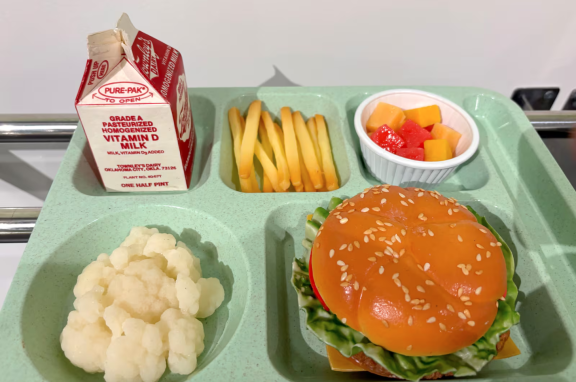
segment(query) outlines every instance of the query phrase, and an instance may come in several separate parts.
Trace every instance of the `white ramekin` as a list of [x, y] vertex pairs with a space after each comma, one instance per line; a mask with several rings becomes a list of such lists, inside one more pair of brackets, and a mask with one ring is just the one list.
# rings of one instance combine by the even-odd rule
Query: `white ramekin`
[[[364, 160], [370, 173], [379, 180], [384, 183], [406, 187], [410, 186], [430, 189], [442, 182], [460, 165], [470, 159], [478, 149], [479, 141], [479, 134], [477, 126], [469, 114], [456, 104], [440, 96], [423, 91], [408, 89], [397, 89], [382, 92], [375, 94], [363, 101], [357, 109], [355, 114], [354, 123]], [[385, 102], [401, 108], [405, 110], [435, 104], [441, 109], [442, 123], [459, 132], [462, 136], [456, 148], [456, 156], [452, 159], [444, 161], [432, 162], [415, 161], [398, 156], [383, 149], [371, 140], [366, 131], [366, 123], [379, 102]]]

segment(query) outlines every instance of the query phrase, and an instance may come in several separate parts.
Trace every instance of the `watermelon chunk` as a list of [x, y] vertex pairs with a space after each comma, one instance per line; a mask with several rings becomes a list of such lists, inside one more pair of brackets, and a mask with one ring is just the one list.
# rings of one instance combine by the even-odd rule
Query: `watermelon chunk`
[[423, 148], [415, 147], [410, 147], [408, 148], [401, 148], [397, 149], [396, 154], [396, 155], [409, 159], [421, 161], [424, 161], [424, 150]]
[[431, 132], [434, 126], [434, 125], [435, 124], [424, 127], [424, 129], [430, 132]]
[[406, 147], [406, 144], [403, 138], [396, 134], [395, 131], [386, 125], [383, 125], [370, 135], [370, 137], [377, 145], [386, 150], [394, 154], [395, 154], [397, 149]]
[[411, 120], [407, 120], [403, 125], [399, 131], [400, 136], [403, 138], [406, 143], [406, 147], [411, 148], [424, 148], [424, 141], [432, 139], [432, 136], [430, 132], [422, 128], [418, 124]]

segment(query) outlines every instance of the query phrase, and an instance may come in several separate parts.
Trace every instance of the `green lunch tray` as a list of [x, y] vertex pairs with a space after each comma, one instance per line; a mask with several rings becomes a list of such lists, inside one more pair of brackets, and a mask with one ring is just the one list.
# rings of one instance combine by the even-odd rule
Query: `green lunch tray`
[[[0, 381], [19, 382], [48, 381], [103, 381], [103, 374], [88, 374], [72, 365], [64, 356], [58, 340], [72, 306], [74, 285], [81, 270], [102, 252], [109, 253], [119, 245], [132, 226], [149, 225], [180, 237], [201, 259], [205, 277], [218, 277], [224, 286], [227, 298], [213, 316], [205, 319], [206, 347], [193, 374], [186, 376], [166, 373], [161, 381], [297, 381], [378, 380], [369, 373], [331, 372], [324, 346], [304, 325], [304, 313], [298, 310], [297, 296], [290, 283], [292, 258], [306, 254], [302, 244], [306, 216], [318, 206], [326, 206], [332, 196], [349, 197], [379, 182], [370, 176], [363, 162], [353, 124], [355, 109], [367, 97], [388, 87], [296, 87], [292, 88], [244, 88], [190, 89], [190, 98], [198, 138], [192, 184], [187, 192], [175, 193], [106, 193], [93, 172], [94, 165], [82, 128], [77, 128], [18, 268], [0, 316]], [[462, 106], [477, 121], [481, 136], [479, 152], [438, 187], [438, 191], [476, 209], [498, 231], [511, 248], [517, 261], [516, 280], [520, 290], [517, 307], [522, 319], [510, 332], [522, 355], [492, 362], [473, 379], [517, 381], [576, 381], [576, 329], [576, 193], [520, 109], [503, 95], [479, 88], [429, 87], [421, 89], [438, 94]], [[238, 183], [227, 116], [228, 109], [236, 105], [243, 113], [254, 99], [260, 99], [275, 117], [283, 105], [302, 112], [306, 118], [316, 113], [325, 115], [342, 188], [331, 192], [315, 193], [247, 194], [236, 191]]]

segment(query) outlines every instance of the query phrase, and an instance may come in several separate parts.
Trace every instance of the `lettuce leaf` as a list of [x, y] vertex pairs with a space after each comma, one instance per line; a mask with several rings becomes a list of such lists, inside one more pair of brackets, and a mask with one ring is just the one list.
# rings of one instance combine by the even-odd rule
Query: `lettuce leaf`
[[[325, 311], [313, 292], [309, 278], [307, 261], [303, 259], [295, 259], [293, 266], [292, 283], [298, 295], [299, 307], [306, 312], [306, 325], [320, 340], [340, 351], [346, 358], [363, 351], [366, 355], [398, 377], [409, 380], [417, 381], [424, 377], [437, 371], [443, 374], [451, 372], [457, 377], [474, 375], [482, 369], [497, 353], [496, 345], [499, 341], [500, 335], [519, 322], [519, 315], [515, 310], [515, 304], [518, 293], [517, 287], [513, 280], [514, 272], [514, 259], [510, 249], [500, 236], [489, 224], [484, 217], [479, 216], [472, 208], [468, 207], [476, 218], [478, 222], [490, 230], [502, 245], [501, 249], [505, 258], [507, 269], [507, 296], [505, 300], [498, 301], [498, 310], [495, 320], [484, 336], [475, 343], [454, 353], [441, 356], [416, 357], [403, 355], [391, 352], [373, 343], [361, 333], [342, 323], [333, 313]], [[311, 244], [314, 239], [306, 238], [306, 244]]]

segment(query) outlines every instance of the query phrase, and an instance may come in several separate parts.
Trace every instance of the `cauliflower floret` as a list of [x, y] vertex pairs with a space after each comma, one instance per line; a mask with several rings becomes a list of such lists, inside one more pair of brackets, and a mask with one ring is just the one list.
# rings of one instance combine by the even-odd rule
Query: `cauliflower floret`
[[109, 298], [133, 317], [142, 319], [148, 322], [154, 323], [158, 321], [162, 313], [167, 309], [173, 307], [178, 307], [178, 301], [176, 296], [175, 281], [167, 276], [162, 270], [158, 268], [153, 260], [149, 259], [130, 263], [126, 268], [123, 275], [118, 275], [113, 279], [108, 288], [107, 298]]
[[175, 248], [176, 241], [173, 235], [167, 234], [156, 233], [149, 238], [142, 252], [144, 256], [151, 257], [161, 254], [164, 252]]
[[151, 236], [158, 233], [158, 229], [154, 228], [150, 229], [145, 227], [133, 227], [130, 232], [129, 236], [120, 245], [120, 247], [131, 247], [131, 251], [135, 253], [142, 254], [145, 246], [147, 242]]
[[192, 251], [188, 248], [186, 244], [180, 241], [179, 241], [176, 246], [178, 248], [182, 248], [184, 249], [192, 256], [194, 269], [196, 269], [200, 275], [200, 277], [202, 276], [202, 272], [201, 268], [200, 259], [195, 256], [194, 255]]
[[106, 255], [106, 261], [100, 261], [98, 260], [91, 263], [86, 267], [78, 277], [77, 282], [74, 288], [74, 294], [77, 298], [92, 290], [94, 286], [99, 285], [104, 288], [108, 287], [109, 284], [116, 274], [115, 269], [106, 265], [108, 258]]
[[194, 316], [198, 312], [199, 306], [200, 294], [200, 290], [197, 284], [188, 277], [181, 274], [179, 274], [176, 281], [175, 285], [176, 289], [176, 295], [179, 303], [179, 307], [184, 314], [188, 314]]
[[213, 314], [216, 309], [220, 306], [224, 299], [224, 290], [220, 282], [217, 278], [207, 278], [209, 279], [200, 278], [197, 284], [200, 290], [199, 308], [196, 317], [203, 318], [207, 317]]
[[163, 352], [162, 336], [160, 331], [157, 326], [150, 324], [138, 319], [131, 318], [124, 321], [123, 328], [125, 335], [117, 338], [112, 341], [106, 353], [105, 372], [104, 378], [108, 382], [122, 382], [126, 381], [135, 382], [155, 382], [161, 377], [165, 370], [166, 366], [166, 362]]
[[156, 324], [159, 328], [162, 335], [168, 351], [168, 364], [172, 373], [185, 374], [189, 374], [197, 367], [197, 357], [204, 351], [204, 332], [202, 323], [193, 317], [188, 316], [175, 309], [168, 309], [162, 316], [160, 321]]
[[92, 290], [75, 299], [74, 303], [74, 307], [87, 322], [92, 323], [96, 322], [102, 315], [104, 311], [104, 307], [102, 301], [104, 291], [103, 287], [99, 285], [95, 285]]
[[103, 317], [108, 327], [112, 333], [112, 340], [122, 335], [123, 331], [122, 324], [129, 318], [131, 318], [130, 314], [115, 304], [113, 304], [106, 308], [104, 311]]
[[106, 358], [106, 351], [110, 343], [111, 334], [104, 322], [101, 318], [92, 323], [87, 322], [78, 311], [71, 311], [68, 317], [68, 321], [61, 334], [60, 338], [61, 346], [67, 358], [76, 366], [81, 368], [90, 373], [103, 372]]
[[137, 255], [140, 253], [135, 250], [134, 246], [129, 246], [125, 247], [121, 246], [113, 251], [110, 256], [110, 261], [113, 266], [116, 270], [121, 270], [125, 268], [131, 260], [132, 257]]
[[194, 266], [195, 258], [190, 251], [182, 247], [178, 247], [175, 249], [169, 250], [164, 252], [164, 256], [167, 261], [166, 273], [171, 277], [176, 278], [178, 274], [190, 277], [194, 282], [201, 278], [201, 273]]

